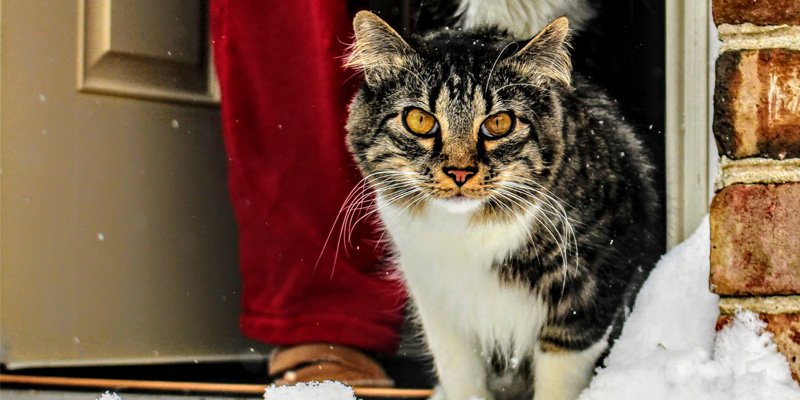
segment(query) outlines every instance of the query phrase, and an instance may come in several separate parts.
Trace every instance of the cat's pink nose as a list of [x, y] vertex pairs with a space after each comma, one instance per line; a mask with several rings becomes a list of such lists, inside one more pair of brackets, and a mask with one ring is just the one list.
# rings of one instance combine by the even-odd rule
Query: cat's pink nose
[[461, 168], [448, 167], [444, 167], [443, 172], [452, 178], [459, 187], [466, 183], [467, 180], [477, 172], [477, 168], [473, 167]]

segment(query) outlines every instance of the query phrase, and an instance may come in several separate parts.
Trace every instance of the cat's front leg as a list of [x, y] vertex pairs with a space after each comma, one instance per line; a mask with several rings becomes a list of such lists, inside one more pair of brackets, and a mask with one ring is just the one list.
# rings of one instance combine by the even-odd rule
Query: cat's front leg
[[458, 330], [455, 324], [448, 322], [450, 318], [433, 310], [427, 310], [419, 309], [427, 341], [434, 358], [434, 362], [439, 380], [439, 384], [430, 400], [464, 400], [474, 396], [489, 400], [493, 399], [486, 388], [486, 374], [483, 360], [480, 350], [474, 341]]
[[607, 347], [607, 341], [603, 339], [586, 349], [579, 351], [560, 349], [553, 346], [546, 346], [546, 350], [539, 348], [535, 351], [534, 362], [534, 400], [575, 400], [589, 384], [597, 361]]

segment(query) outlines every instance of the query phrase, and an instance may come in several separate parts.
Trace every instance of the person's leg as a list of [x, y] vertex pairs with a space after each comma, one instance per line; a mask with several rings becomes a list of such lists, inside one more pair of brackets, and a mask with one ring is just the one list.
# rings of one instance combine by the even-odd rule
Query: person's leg
[[212, 0], [210, 8], [214, 57], [221, 88], [223, 129], [229, 162], [229, 180], [231, 197], [240, 229], [240, 262], [243, 281], [241, 327], [247, 336], [279, 346], [313, 342], [335, 343], [383, 353], [393, 353], [398, 346], [405, 296], [400, 284], [383, 271], [378, 272], [379, 254], [371, 240], [377, 238], [369, 224], [358, 224], [348, 254], [342, 248], [335, 258], [339, 229], [338, 224], [318, 264], [318, 257], [343, 202], [360, 178], [346, 149], [344, 124], [350, 100], [359, 79], [341, 68], [341, 57], [352, 37], [351, 13], [345, 0]]

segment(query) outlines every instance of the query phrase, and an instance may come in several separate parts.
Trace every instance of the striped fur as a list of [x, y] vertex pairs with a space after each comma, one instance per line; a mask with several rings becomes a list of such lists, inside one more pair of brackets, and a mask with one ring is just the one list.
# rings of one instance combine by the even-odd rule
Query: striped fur
[[[376, 208], [395, 250], [398, 266], [415, 302], [441, 380], [435, 398], [459, 400], [475, 395], [490, 399], [573, 399], [588, 383], [594, 366], [618, 331], [633, 294], [651, 267], [657, 250], [649, 227], [655, 226], [658, 200], [651, 181], [651, 167], [639, 141], [609, 99], [579, 76], [571, 74], [566, 42], [567, 19], [558, 19], [529, 42], [517, 42], [504, 32], [488, 28], [464, 31], [441, 30], [422, 37], [402, 38], [374, 14], [363, 12], [355, 17], [356, 41], [347, 62], [367, 77], [350, 107], [347, 143], [377, 199]], [[420, 108], [436, 118], [438, 130], [427, 136], [414, 135], [404, 126], [403, 117], [409, 108]], [[499, 138], [486, 136], [481, 127], [488, 117], [501, 112], [513, 115], [515, 123], [511, 132]], [[447, 174], [448, 167], [474, 171], [462, 186]]]

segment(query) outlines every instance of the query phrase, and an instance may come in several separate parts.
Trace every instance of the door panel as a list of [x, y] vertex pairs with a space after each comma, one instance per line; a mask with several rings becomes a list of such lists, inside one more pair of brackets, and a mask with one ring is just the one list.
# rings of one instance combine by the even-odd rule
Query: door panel
[[206, 5], [204, 0], [78, 0], [78, 86], [81, 91], [137, 96], [154, 99], [195, 103], [217, 103], [218, 97], [207, 38]]
[[207, 105], [215, 102], [209, 59], [204, 1], [87, 0], [83, 1], [3, 0], [0, 95], [0, 317], [2, 362], [12, 369], [28, 366], [168, 362], [261, 356], [268, 349], [242, 337], [238, 329], [240, 283], [236, 255], [236, 228], [227, 193], [225, 163], [218, 108]]

